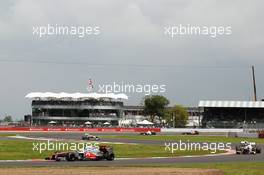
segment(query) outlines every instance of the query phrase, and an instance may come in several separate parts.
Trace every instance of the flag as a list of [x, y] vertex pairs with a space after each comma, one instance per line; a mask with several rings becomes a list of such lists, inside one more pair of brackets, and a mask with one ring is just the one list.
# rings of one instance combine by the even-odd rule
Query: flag
[[92, 90], [94, 86], [93, 87], [93, 83], [92, 79], [89, 79], [88, 82], [87, 90], [90, 92], [91, 90], [92, 92]]

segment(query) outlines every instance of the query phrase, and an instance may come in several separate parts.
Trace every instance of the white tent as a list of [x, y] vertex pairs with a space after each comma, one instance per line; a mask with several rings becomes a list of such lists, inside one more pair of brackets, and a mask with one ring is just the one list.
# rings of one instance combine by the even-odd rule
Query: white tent
[[120, 123], [122, 125], [128, 125], [132, 124], [132, 120], [130, 119], [126, 119], [128, 120], [121, 120]]
[[152, 125], [155, 124], [147, 120], [144, 120], [136, 123], [139, 125]]
[[55, 124], [58, 123], [54, 121], [50, 121], [49, 124]]
[[87, 125], [93, 124], [92, 123], [88, 121], [84, 123], [86, 124]]
[[106, 122], [102, 124], [106, 125], [110, 125], [110, 123], [108, 122]]

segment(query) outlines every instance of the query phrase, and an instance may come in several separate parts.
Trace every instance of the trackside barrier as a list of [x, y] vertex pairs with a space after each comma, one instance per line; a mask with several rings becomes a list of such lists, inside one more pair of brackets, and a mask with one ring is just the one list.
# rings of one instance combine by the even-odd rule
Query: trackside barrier
[[161, 132], [177, 132], [181, 133], [184, 132], [197, 131], [201, 133], [211, 133], [209, 132], [214, 133], [220, 133], [237, 132], [243, 132], [243, 129], [239, 129], [227, 128], [209, 128], [211, 129], [203, 128], [205, 129], [201, 128], [161, 128]]
[[36, 127], [0, 127], [0, 131], [24, 131], [31, 132], [29, 131], [35, 132], [39, 131], [52, 132], [145, 132], [150, 131], [155, 132], [159, 132], [162, 130], [159, 128], [59, 128], [53, 127], [55, 128], [43, 127], [40, 128]]

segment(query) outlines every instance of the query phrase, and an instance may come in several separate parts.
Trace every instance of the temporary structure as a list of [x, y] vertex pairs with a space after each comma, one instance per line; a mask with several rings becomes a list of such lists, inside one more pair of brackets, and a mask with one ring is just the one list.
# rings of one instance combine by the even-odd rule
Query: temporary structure
[[93, 124], [92, 123], [88, 121], [84, 123], [86, 124], [87, 125]]
[[152, 125], [155, 124], [147, 120], [144, 120], [136, 123], [139, 125]]

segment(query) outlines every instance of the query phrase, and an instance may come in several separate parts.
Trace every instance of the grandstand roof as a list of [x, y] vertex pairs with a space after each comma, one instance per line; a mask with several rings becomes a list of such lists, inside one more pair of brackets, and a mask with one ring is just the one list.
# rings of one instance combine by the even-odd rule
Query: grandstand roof
[[209, 100], [205, 101], [199, 101], [199, 107], [217, 107], [234, 108], [264, 108], [264, 101], [212, 101]]
[[33, 92], [26, 95], [25, 98], [36, 99], [50, 99], [48, 98], [55, 99], [105, 99], [103, 98], [112, 99], [128, 99], [128, 96], [124, 94], [117, 94], [109, 93], [105, 94], [91, 93], [67, 93], [63, 92], [59, 93], [45, 92], [46, 93], [38, 92]]

